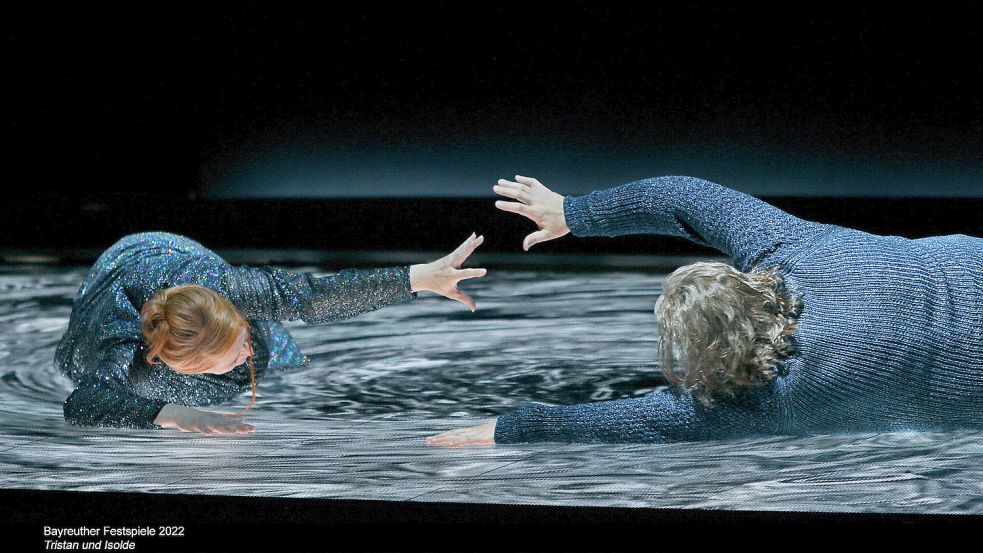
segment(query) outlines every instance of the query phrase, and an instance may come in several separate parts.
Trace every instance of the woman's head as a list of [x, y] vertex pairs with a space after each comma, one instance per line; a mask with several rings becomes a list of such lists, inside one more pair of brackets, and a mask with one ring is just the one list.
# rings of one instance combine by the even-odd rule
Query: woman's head
[[774, 376], [774, 366], [792, 351], [791, 335], [797, 328], [795, 320], [801, 310], [801, 301], [787, 296], [776, 266], [744, 273], [724, 263], [701, 262], [682, 267], [668, 276], [663, 285], [663, 293], [656, 302], [655, 313], [659, 321], [659, 356], [662, 370], [668, 380], [692, 392], [704, 404], [711, 403], [714, 396], [729, 395], [746, 386], [764, 383]]
[[177, 372], [188, 374], [224, 374], [250, 357], [250, 373], [254, 374], [251, 357], [251, 337], [248, 323], [241, 313], [227, 300], [212, 290], [199, 286], [184, 285], [162, 289], [141, 308], [141, 329], [149, 347], [146, 356], [147, 363], [154, 364], [156, 358]]
[[144, 305], [141, 311], [142, 332], [149, 346], [147, 361], [154, 364], [154, 356], [176, 371], [189, 374], [204, 373], [218, 373], [222, 368], [220, 361], [232, 361], [230, 351], [238, 354], [243, 344], [244, 334], [248, 326], [244, 318], [232, 304], [210, 289], [198, 286], [177, 286], [163, 289]]

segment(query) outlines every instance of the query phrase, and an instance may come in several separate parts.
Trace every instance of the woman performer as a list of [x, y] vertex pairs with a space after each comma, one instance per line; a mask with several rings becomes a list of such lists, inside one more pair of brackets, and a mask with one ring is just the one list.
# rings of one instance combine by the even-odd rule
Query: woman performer
[[[311, 325], [349, 317], [415, 298], [419, 290], [432, 291], [476, 309], [475, 301], [456, 287], [460, 280], [484, 276], [486, 270], [460, 267], [484, 238], [473, 234], [452, 253], [432, 263], [367, 270], [348, 269], [323, 278], [270, 268], [234, 267], [192, 239], [159, 231], [125, 236], [101, 255], [76, 294], [68, 328], [57, 346], [55, 364], [79, 385], [64, 402], [65, 419], [74, 425], [146, 428], [173, 428], [205, 434], [250, 432], [255, 429], [241, 417], [255, 402], [255, 381], [266, 373], [305, 365], [309, 361], [279, 321], [301, 319]], [[229, 401], [251, 387], [252, 396], [247, 409], [235, 414], [221, 414], [195, 408]]]

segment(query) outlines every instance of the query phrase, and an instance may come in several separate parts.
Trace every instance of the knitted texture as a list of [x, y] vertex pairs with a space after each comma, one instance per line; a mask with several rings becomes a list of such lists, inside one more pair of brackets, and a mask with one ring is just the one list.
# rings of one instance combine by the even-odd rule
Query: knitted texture
[[663, 177], [643, 180], [579, 197], [565, 197], [563, 206], [567, 224], [575, 236], [613, 236], [644, 233], [679, 236], [727, 253], [739, 270], [776, 265], [789, 293], [804, 300], [798, 331], [793, 335], [796, 349], [769, 383], [705, 407], [684, 392], [666, 391], [638, 398], [567, 406], [527, 403], [496, 421], [496, 443], [539, 441], [596, 442], [661, 442], [727, 438], [772, 434], [812, 434], [858, 431], [936, 430], [983, 427], [983, 239], [960, 235], [913, 239], [874, 235], [856, 230], [802, 220], [753, 197], [704, 180], [688, 177]]
[[79, 385], [64, 403], [65, 420], [75, 425], [155, 428], [153, 421], [167, 402], [197, 407], [229, 401], [251, 387], [247, 362], [224, 374], [181, 374], [162, 364], [148, 365], [145, 360], [146, 348], [140, 328], [140, 309], [162, 288], [186, 284], [204, 286], [217, 292], [235, 305], [250, 322], [256, 379], [270, 371], [300, 366], [308, 361], [279, 321], [299, 319], [311, 324], [319, 324], [356, 315], [417, 296], [410, 291], [408, 266], [366, 270], [344, 270], [326, 278], [269, 268], [234, 267], [197, 242], [181, 236], [157, 231], [125, 236], [100, 256], [76, 293], [68, 328], [56, 348], [55, 364]]

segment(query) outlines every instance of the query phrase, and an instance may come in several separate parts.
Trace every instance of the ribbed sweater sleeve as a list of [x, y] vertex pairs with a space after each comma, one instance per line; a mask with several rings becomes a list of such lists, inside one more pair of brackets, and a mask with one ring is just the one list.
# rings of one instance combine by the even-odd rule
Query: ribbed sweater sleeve
[[765, 255], [783, 246], [794, 244], [821, 231], [827, 226], [802, 220], [752, 196], [698, 178], [683, 176], [667, 176], [642, 180], [580, 196], [566, 196], [563, 205], [567, 225], [575, 236], [617, 236], [631, 234], [655, 234], [682, 237], [702, 245], [713, 247], [729, 255], [740, 270], [748, 270]]
[[666, 442], [729, 438], [774, 432], [779, 424], [779, 409], [770, 403], [775, 401], [771, 387], [767, 386], [748, 393], [734, 400], [720, 401], [708, 408], [700, 404], [690, 394], [666, 391], [637, 398], [563, 406], [557, 406], [531, 402], [524, 403], [516, 410], [497, 419], [494, 437], [495, 443], [540, 442], [598, 442], [607, 443]]

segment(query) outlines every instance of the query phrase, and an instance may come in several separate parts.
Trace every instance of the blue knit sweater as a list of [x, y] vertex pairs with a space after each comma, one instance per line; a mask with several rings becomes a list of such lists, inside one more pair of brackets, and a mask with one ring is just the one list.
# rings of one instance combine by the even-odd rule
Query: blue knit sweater
[[544, 441], [585, 442], [661, 442], [732, 438], [770, 434], [814, 434], [857, 431], [933, 430], [983, 427], [983, 239], [960, 235], [914, 239], [874, 235], [852, 229], [802, 220], [748, 195], [693, 177], [664, 177], [644, 180], [578, 197], [566, 197], [563, 205], [567, 224], [575, 236], [614, 236], [645, 233], [680, 236], [729, 254], [738, 270], [777, 265], [788, 292], [804, 301], [795, 338], [796, 350], [771, 382], [705, 408], [688, 393], [667, 391], [637, 398], [568, 406], [527, 403], [498, 419], [494, 435], [497, 443]]

